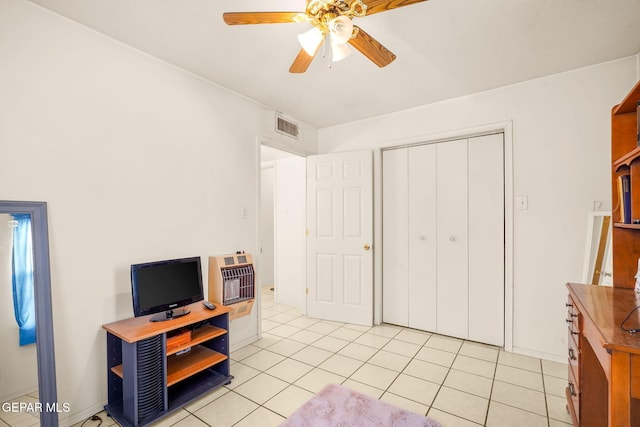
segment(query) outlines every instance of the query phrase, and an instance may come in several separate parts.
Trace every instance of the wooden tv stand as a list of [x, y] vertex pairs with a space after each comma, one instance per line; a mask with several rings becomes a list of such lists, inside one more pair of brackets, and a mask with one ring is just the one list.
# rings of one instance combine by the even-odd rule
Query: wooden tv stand
[[183, 307], [191, 311], [186, 315], [175, 319], [159, 322], [150, 322], [151, 315], [123, 320], [101, 326], [107, 333], [108, 402], [105, 408], [109, 415], [124, 426], [141, 426], [149, 424], [184, 406], [191, 401], [231, 381], [229, 355], [229, 341], [228, 336], [230, 308], [218, 305], [215, 310], [207, 310], [200, 301]]
[[[566, 390], [568, 407], [573, 419], [574, 426], [593, 427], [640, 427], [640, 333], [631, 334], [622, 330], [620, 326], [625, 317], [640, 303], [640, 297], [631, 289], [579, 284], [568, 284], [569, 295], [567, 306], [569, 373], [568, 386]], [[637, 311], [625, 326], [635, 328], [639, 326]]]

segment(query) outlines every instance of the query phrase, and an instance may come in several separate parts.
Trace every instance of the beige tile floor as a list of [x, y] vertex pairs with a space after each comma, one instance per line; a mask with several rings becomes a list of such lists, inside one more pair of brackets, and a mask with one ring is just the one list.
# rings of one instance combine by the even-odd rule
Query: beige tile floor
[[[270, 290], [265, 287], [262, 300], [263, 336], [261, 340], [232, 352], [232, 374], [235, 378], [231, 384], [211, 393], [154, 425], [184, 427], [207, 426], [265, 427], [276, 426], [327, 383], [338, 383], [396, 405], [437, 420], [445, 427], [543, 427], [568, 427], [571, 422], [565, 406], [566, 365], [505, 352], [495, 347], [391, 325], [366, 327], [307, 318], [294, 308], [276, 303]], [[116, 425], [105, 413], [100, 413], [103, 427]], [[88, 421], [83, 427], [98, 426], [98, 421]]]

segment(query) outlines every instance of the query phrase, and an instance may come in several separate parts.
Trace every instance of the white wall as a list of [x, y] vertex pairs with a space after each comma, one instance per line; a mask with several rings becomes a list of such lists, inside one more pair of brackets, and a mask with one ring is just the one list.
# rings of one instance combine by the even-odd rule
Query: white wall
[[274, 299], [279, 303], [295, 306], [305, 312], [306, 258], [306, 158], [294, 156], [275, 161], [275, 255], [275, 288]]
[[261, 288], [268, 285], [273, 287], [274, 281], [274, 266], [275, 262], [274, 247], [274, 196], [275, 170], [273, 162], [261, 162], [261, 187], [260, 196], [261, 200], [260, 205], [260, 267], [258, 280]]
[[[129, 269], [131, 263], [194, 255], [205, 257], [241, 249], [257, 252], [258, 160], [259, 135], [287, 145], [286, 140], [275, 133], [267, 118], [274, 114], [261, 106], [23, 0], [0, 0], [0, 151], [4, 165], [0, 170], [0, 199], [48, 201], [53, 309], [59, 402], [70, 404], [71, 412], [63, 423], [79, 420], [100, 410], [107, 397], [104, 323], [132, 316]], [[250, 316], [233, 321], [230, 339], [232, 347], [257, 338], [257, 309]], [[316, 131], [305, 124], [302, 141], [295, 143], [315, 152]], [[248, 212], [244, 220], [239, 213], [243, 208]]]
[[473, 129], [500, 122], [511, 122], [513, 131], [513, 195], [527, 195], [529, 204], [528, 210], [514, 211], [514, 252], [513, 339], [514, 351], [566, 361], [565, 282], [580, 281], [584, 251], [586, 222], [595, 201], [603, 201], [602, 209], [610, 208], [610, 109], [622, 99], [638, 79], [637, 57], [624, 59], [468, 96], [449, 100], [383, 116], [319, 130], [319, 152], [324, 153], [395, 145], [408, 142], [433, 140], [445, 135], [464, 135]]

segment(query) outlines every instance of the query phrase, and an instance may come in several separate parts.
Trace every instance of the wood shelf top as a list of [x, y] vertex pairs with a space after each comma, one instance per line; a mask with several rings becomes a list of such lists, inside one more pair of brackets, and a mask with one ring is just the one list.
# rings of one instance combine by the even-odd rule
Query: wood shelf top
[[637, 104], [640, 99], [640, 81], [638, 81], [634, 87], [620, 104], [614, 108], [613, 113], [615, 115], [625, 114], [627, 113], [636, 112]]
[[123, 365], [116, 365], [111, 368], [111, 371], [115, 374], [121, 378], [123, 378], [124, 377], [123, 372]]
[[[188, 353], [180, 355], [173, 355], [167, 359], [167, 386], [173, 385], [201, 371], [217, 364], [227, 359], [227, 356], [223, 354], [202, 346], [194, 346]], [[119, 377], [124, 378], [123, 365], [112, 366], [111, 371]]]
[[[567, 286], [576, 303], [580, 312], [584, 315], [589, 317], [591, 322], [595, 325], [601, 337], [602, 346], [607, 349], [617, 350], [640, 355], [640, 333], [630, 334], [622, 330], [620, 326], [625, 317], [636, 307], [640, 304], [640, 295], [637, 295], [633, 289], [628, 289], [603, 286], [569, 283]], [[638, 323], [638, 316], [632, 316], [626, 327], [631, 328], [640, 327]]]
[[617, 228], [629, 229], [640, 230], [640, 224], [636, 224], [620, 223], [614, 223], [613, 226]]
[[188, 353], [180, 355], [174, 355], [167, 358], [167, 386], [170, 386], [201, 371], [217, 364], [227, 359], [227, 356], [205, 347], [201, 346], [194, 346]]
[[619, 166], [626, 165], [630, 165], [636, 158], [640, 157], [640, 147], [636, 147], [631, 151], [627, 153], [622, 157], [618, 159], [613, 162], [613, 167], [617, 169]]
[[167, 352], [167, 356], [174, 354], [180, 351], [185, 349], [196, 345], [216, 337], [221, 336], [227, 334], [227, 331], [224, 329], [216, 327], [212, 325], [206, 325], [202, 327], [193, 331], [191, 335], [191, 340], [187, 343], [176, 347]]
[[135, 342], [177, 329], [230, 312], [231, 308], [218, 304], [215, 310], [210, 310], [204, 307], [200, 301], [186, 306], [183, 308], [190, 310], [189, 314], [175, 319], [159, 322], [150, 322], [152, 315], [130, 318], [103, 325], [102, 328], [112, 334], [129, 343]]

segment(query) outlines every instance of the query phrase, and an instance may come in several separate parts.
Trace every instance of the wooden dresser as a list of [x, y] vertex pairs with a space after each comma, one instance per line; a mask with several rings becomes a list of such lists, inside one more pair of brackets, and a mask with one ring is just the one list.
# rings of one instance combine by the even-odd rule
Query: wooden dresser
[[[640, 256], [640, 153], [639, 122], [640, 82], [638, 82], [620, 103], [611, 109], [611, 143], [612, 229], [613, 287], [578, 284], [568, 284], [569, 294], [567, 303], [568, 345], [569, 366], [567, 394], [567, 406], [572, 415], [574, 426], [597, 427], [640, 427], [640, 332], [633, 334], [622, 331], [621, 324], [627, 315], [640, 304], [640, 299], [633, 289]], [[640, 328], [640, 313], [636, 310], [625, 325], [629, 329]]]
[[[640, 305], [640, 296], [631, 289], [608, 287], [580, 284], [568, 284], [569, 295], [567, 303], [568, 344], [569, 371], [566, 391], [568, 407], [573, 419], [574, 426], [595, 427], [640, 427], [640, 332], [633, 334], [623, 331], [620, 326], [624, 319], [636, 306]], [[637, 310], [625, 325], [630, 328], [640, 328], [640, 315]]]

